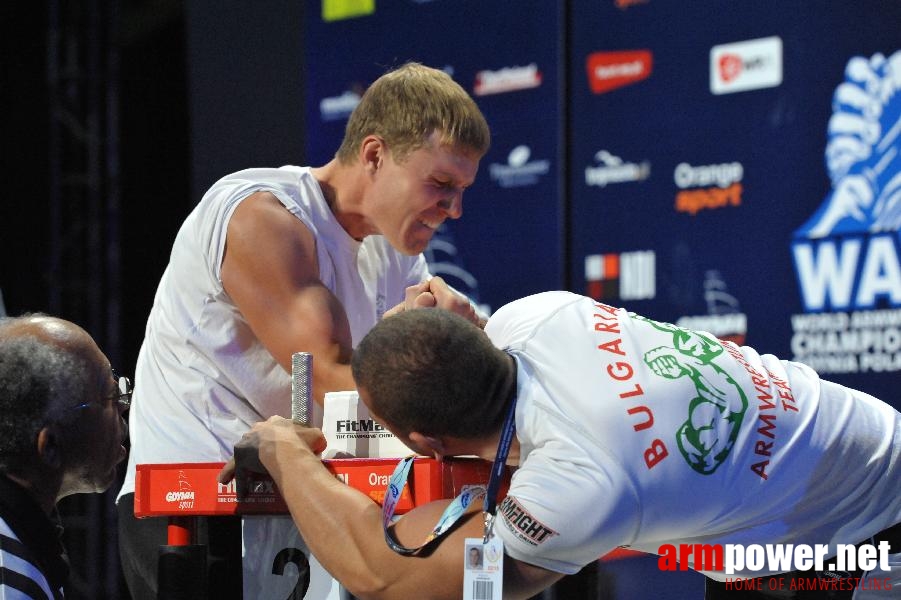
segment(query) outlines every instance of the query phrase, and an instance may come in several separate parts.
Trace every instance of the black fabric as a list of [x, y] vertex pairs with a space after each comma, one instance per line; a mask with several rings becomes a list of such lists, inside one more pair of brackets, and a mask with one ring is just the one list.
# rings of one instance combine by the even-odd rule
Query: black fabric
[[21, 555], [39, 568], [47, 580], [54, 594], [67, 583], [69, 572], [68, 558], [61, 537], [63, 532], [58, 516], [48, 517], [35, 500], [27, 491], [4, 475], [0, 475], [0, 516], [20, 539], [21, 545], [10, 538], [5, 538], [1, 542], [3, 550]]
[[[117, 504], [120, 557], [123, 573], [133, 600], [157, 600], [159, 584], [158, 575], [160, 548], [167, 544], [167, 519], [163, 517], [141, 518], [134, 517], [134, 494], [122, 495]], [[195, 543], [207, 546], [207, 567], [208, 597], [220, 600], [241, 600], [243, 591], [241, 549], [241, 522], [239, 517], [215, 517], [211, 518], [199, 518]], [[186, 587], [190, 587], [194, 582], [186, 582]]]
[[890, 553], [897, 553], [901, 552], [901, 523], [898, 523], [889, 528], [884, 530], [873, 537], [873, 541], [867, 540], [867, 543], [873, 543], [877, 545], [881, 541], [887, 541], [890, 545]]
[[[800, 600], [851, 600], [854, 592], [854, 580], [862, 577], [863, 572], [859, 569], [852, 572], [836, 572], [798, 571], [753, 579], [760, 591], [745, 589], [737, 589], [733, 586], [707, 578], [705, 584], [705, 600], [770, 600], [777, 599]], [[869, 544], [876, 546], [883, 540], [890, 543], [890, 553], [901, 552], [901, 522], [856, 545]], [[769, 584], [775, 579], [772, 591]], [[835, 580], [835, 586], [827, 585]], [[818, 585], [821, 581], [826, 585]]]

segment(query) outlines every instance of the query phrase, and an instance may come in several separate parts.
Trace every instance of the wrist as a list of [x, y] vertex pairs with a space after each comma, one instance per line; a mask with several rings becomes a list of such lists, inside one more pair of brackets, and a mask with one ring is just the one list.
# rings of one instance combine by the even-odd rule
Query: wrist
[[298, 438], [292, 440], [280, 440], [260, 448], [259, 455], [260, 461], [269, 473], [272, 474], [279, 470], [281, 465], [295, 463], [304, 462], [310, 460], [319, 461], [318, 457], [313, 453], [311, 449]]

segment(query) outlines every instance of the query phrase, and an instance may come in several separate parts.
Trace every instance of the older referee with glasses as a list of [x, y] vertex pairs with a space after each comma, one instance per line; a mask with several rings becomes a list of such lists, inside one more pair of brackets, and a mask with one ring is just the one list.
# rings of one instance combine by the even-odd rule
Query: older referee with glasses
[[117, 466], [127, 455], [123, 444], [128, 431], [123, 416], [130, 403], [132, 386], [127, 378], [115, 376], [107, 358], [87, 332], [70, 321], [39, 314], [0, 319], [0, 564], [4, 568], [0, 581], [0, 597], [9, 597], [62, 598], [68, 579], [68, 567], [56, 505], [64, 497], [78, 493], [97, 493], [105, 491], [115, 479]]

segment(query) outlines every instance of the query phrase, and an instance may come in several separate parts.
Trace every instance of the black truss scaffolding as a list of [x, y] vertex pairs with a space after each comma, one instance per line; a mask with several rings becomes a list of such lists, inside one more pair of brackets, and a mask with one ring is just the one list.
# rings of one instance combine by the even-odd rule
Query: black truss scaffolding
[[[49, 98], [49, 264], [45, 274], [48, 311], [79, 323], [92, 334], [115, 366], [120, 359], [121, 272], [118, 114], [118, 54], [116, 44], [117, 2], [48, 0], [46, 80]], [[68, 597], [98, 599], [123, 597], [120, 589], [114, 496], [117, 484], [104, 494], [78, 494], [59, 503], [72, 567], [72, 589]]]

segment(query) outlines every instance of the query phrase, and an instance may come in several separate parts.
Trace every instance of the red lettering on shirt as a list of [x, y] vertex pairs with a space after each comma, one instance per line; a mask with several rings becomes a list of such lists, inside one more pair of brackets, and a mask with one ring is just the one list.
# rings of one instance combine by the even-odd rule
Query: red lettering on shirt
[[617, 338], [614, 340], [609, 342], [603, 343], [598, 345], [598, 349], [603, 350], [617, 354], [623, 357], [625, 354], [620, 346], [621, 342], [621, 339]]
[[[605, 362], [604, 370], [613, 382], [613, 390], [618, 393], [619, 398], [625, 400], [642, 396], [644, 392], [640, 383], [633, 380], [635, 370], [629, 359], [620, 334], [620, 322], [616, 308], [603, 304], [595, 304], [596, 311], [593, 315], [595, 332], [602, 336], [595, 348], [605, 354], [599, 354]], [[652, 430], [654, 423], [654, 416], [650, 407], [639, 404], [626, 408], [627, 415], [639, 418], [632, 425], [633, 431], [637, 433]], [[669, 453], [663, 441], [654, 438], [643, 452], [643, 460], [649, 470], [666, 458]], [[616, 355], [619, 359], [607, 362], [609, 354]], [[625, 389], [616, 389], [622, 384], [629, 384]]]
[[769, 374], [777, 388], [777, 393], [781, 401], [783, 411], [792, 411], [797, 412], [799, 411], [790, 386], [787, 381], [780, 379], [772, 373], [768, 371]]

